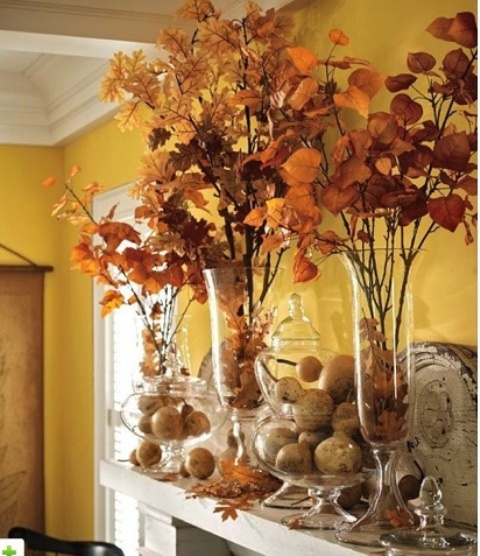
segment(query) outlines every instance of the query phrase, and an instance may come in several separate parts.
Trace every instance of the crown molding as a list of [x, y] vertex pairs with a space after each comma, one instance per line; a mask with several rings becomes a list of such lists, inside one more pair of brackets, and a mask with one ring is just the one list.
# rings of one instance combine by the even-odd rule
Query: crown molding
[[[191, 25], [176, 19], [173, 12], [181, 5], [180, 0], [90, 0], [0, 0], [0, 50], [15, 52], [36, 52], [39, 56], [23, 74], [0, 74], [0, 84], [9, 83], [6, 87], [0, 87], [0, 144], [51, 146], [61, 146], [111, 118], [118, 107], [114, 104], [101, 103], [98, 98], [101, 80], [107, 69], [108, 60], [118, 51], [130, 52], [141, 49], [149, 56], [160, 56], [155, 44], [159, 29], [170, 26], [181, 27], [188, 31]], [[213, 0], [227, 17], [241, 17], [245, 2], [238, 0]], [[289, 4], [290, 0], [255, 0], [265, 10], [271, 8], [279, 9]]]
[[[46, 2], [38, 0], [0, 0], [0, 29], [30, 33], [86, 38], [104, 39], [117, 41], [154, 43], [159, 29], [163, 27], [176, 24], [173, 16], [165, 15], [159, 11], [163, 2], [146, 2], [152, 11], [140, 11], [132, 9], [119, 9], [115, 6], [123, 4], [114, 0], [104, 0], [101, 7], [84, 2], [72, 2], [67, 0], [60, 2]], [[137, 2], [129, 2], [129, 6], [136, 6]]]

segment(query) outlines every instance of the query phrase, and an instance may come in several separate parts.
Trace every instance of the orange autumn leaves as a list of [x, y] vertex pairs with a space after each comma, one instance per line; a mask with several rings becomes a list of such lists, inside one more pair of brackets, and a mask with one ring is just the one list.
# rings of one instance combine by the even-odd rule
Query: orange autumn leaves
[[[332, 95], [333, 103], [340, 108], [349, 108], [354, 110], [364, 117], [368, 117], [370, 101], [383, 86], [385, 76], [370, 67], [363, 67], [352, 72], [348, 78], [348, 88], [343, 92], [338, 92]], [[302, 74], [308, 74], [321, 64], [347, 69], [356, 64], [369, 65], [368, 61], [347, 57], [337, 61], [331, 57], [323, 61], [319, 60], [311, 51], [304, 47], [299, 46], [286, 49], [293, 63]], [[302, 109], [310, 98], [318, 92], [318, 83], [316, 79], [308, 77], [302, 81], [290, 100], [291, 106], [295, 109]], [[349, 39], [341, 29], [330, 30], [329, 37], [335, 46], [345, 46], [349, 44]]]
[[[343, 92], [338, 92], [332, 95], [333, 103], [340, 108], [349, 108], [354, 110], [364, 117], [368, 117], [370, 101], [382, 87], [385, 77], [371, 67], [363, 67], [352, 72], [348, 78], [348, 88]], [[356, 64], [370, 65], [365, 61], [346, 57], [339, 61], [332, 58], [322, 61], [317, 58], [307, 49], [303, 47], [295, 47], [287, 49], [289, 55], [296, 67], [303, 73], [309, 73], [320, 64], [347, 69]], [[312, 78], [306, 78], [301, 83], [290, 100], [292, 107], [300, 110], [312, 96], [318, 92], [318, 82]], [[330, 30], [329, 39], [337, 46], [345, 46], [349, 44], [349, 39], [341, 29]]]
[[[121, 306], [136, 304], [143, 319], [148, 322], [152, 332], [164, 309], [158, 304], [158, 295], [167, 285], [179, 290], [187, 286], [191, 288], [194, 297], [203, 302], [206, 298], [202, 276], [191, 266], [192, 244], [186, 239], [184, 243], [184, 252], [187, 258], [155, 249], [148, 237], [146, 241], [135, 228], [126, 222], [115, 220], [115, 205], [107, 214], [95, 221], [90, 206], [94, 195], [102, 188], [95, 182], [82, 188], [80, 194], [75, 191], [71, 180], [80, 172], [80, 167], [73, 167], [69, 176], [65, 183], [65, 191], [53, 208], [52, 215], [58, 219], [64, 219], [79, 227], [78, 242], [71, 250], [71, 258], [74, 268], [95, 279], [97, 283], [106, 286], [101, 303], [101, 315], [105, 316]], [[44, 187], [53, 187], [56, 183], [55, 178], [51, 177], [43, 181]], [[198, 245], [203, 240], [198, 233], [195, 241]], [[164, 239], [167, 240], [169, 234], [166, 230]], [[196, 232], [192, 230], [191, 235], [196, 237]]]
[[[296, 141], [297, 134], [305, 133], [312, 137], [323, 135], [328, 128], [333, 126], [341, 108], [351, 108], [366, 117], [370, 101], [383, 85], [384, 77], [371, 67], [364, 67], [354, 70], [349, 77], [348, 88], [344, 93], [326, 94], [324, 85], [313, 73], [319, 66], [349, 68], [356, 65], [369, 66], [366, 61], [348, 58], [338, 61], [331, 56], [326, 60], [321, 60], [308, 49], [302, 46], [294, 46], [285, 48], [289, 58], [297, 71], [289, 70], [283, 76], [281, 95], [275, 92], [274, 107], [292, 111], [290, 117], [281, 122], [271, 119], [271, 125], [280, 128], [283, 133], [271, 141], [266, 150], [250, 157], [262, 160], [263, 167], [274, 166], [286, 186], [281, 199], [277, 198], [267, 200], [264, 206], [253, 208], [243, 222], [250, 226], [258, 226], [264, 223], [273, 231], [266, 237], [261, 252], [269, 252], [284, 244], [285, 229], [291, 230], [299, 239], [294, 260], [294, 280], [298, 282], [312, 280], [320, 275], [318, 267], [313, 263], [307, 246], [312, 242], [314, 232], [322, 222], [319, 193], [317, 182], [321, 168], [323, 147], [300, 145], [292, 150], [289, 144]], [[335, 47], [347, 45], [350, 41], [343, 31], [336, 29], [330, 32], [329, 37]], [[335, 202], [332, 198], [337, 194], [327, 193], [325, 206], [331, 210]], [[295, 121], [299, 111], [307, 116], [303, 122]], [[339, 195], [348, 202], [352, 201], [352, 193]]]
[[[180, 287], [193, 284], [195, 299], [204, 300], [202, 269], [229, 264], [271, 264], [274, 268], [287, 248], [294, 248], [293, 273], [295, 282], [319, 277], [318, 259], [347, 246], [374, 244], [372, 220], [385, 219], [388, 230], [396, 230], [427, 219], [427, 230], [465, 228], [465, 242], [472, 243], [476, 216], [471, 199], [476, 193], [476, 165], [471, 161], [476, 149], [476, 74], [476, 22], [472, 14], [462, 13], [450, 18], [438, 18], [426, 29], [435, 37], [454, 46], [440, 61], [428, 52], [409, 52], [403, 72], [389, 77], [363, 59], [343, 53], [350, 49], [350, 40], [341, 28], [329, 31], [330, 51], [322, 58], [304, 46], [293, 44], [288, 37], [289, 21], [271, 9], [265, 13], [251, 1], [242, 20], [225, 20], [209, 1], [187, 0], [179, 12], [196, 27], [191, 36], [184, 29], [165, 30], [158, 39], [169, 60], [148, 61], [143, 52], [116, 53], [102, 85], [104, 99], [119, 102], [121, 126], [143, 125], [148, 137], [139, 180], [133, 189], [139, 204], [134, 215], [148, 227], [151, 237], [145, 257], [140, 256], [134, 232], [115, 224], [113, 211], [99, 229], [87, 223], [88, 206], [99, 185], [93, 184], [83, 191], [85, 207], [76, 199], [69, 206], [64, 195], [54, 207], [55, 213], [85, 226], [74, 255], [78, 264], [86, 274], [104, 273], [106, 260], [89, 254], [89, 241], [96, 236], [105, 244], [105, 255], [120, 263], [130, 277], [152, 291], [168, 282]], [[371, 112], [371, 102], [381, 89], [392, 97], [380, 111]], [[324, 229], [324, 210], [340, 218], [343, 231]], [[157, 264], [167, 264], [168, 270], [151, 270]], [[352, 126], [350, 116], [359, 114]], [[119, 301], [112, 295], [111, 306]]]
[[407, 434], [408, 384], [405, 382], [402, 365], [409, 365], [408, 358], [402, 361], [400, 357], [395, 361], [393, 351], [385, 348], [387, 338], [378, 330], [379, 322], [373, 318], [363, 318], [359, 324], [362, 347], [360, 360], [364, 379], [361, 386], [364, 403], [361, 408], [366, 425], [363, 430], [368, 436], [369, 442], [380, 443], [388, 443], [403, 440]]

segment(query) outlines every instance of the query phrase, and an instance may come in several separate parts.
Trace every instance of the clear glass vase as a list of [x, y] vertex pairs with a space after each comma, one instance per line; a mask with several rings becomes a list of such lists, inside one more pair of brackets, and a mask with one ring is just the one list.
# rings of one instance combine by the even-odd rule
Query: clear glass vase
[[237, 449], [235, 458], [231, 461], [219, 462], [219, 472], [226, 477], [232, 473], [260, 475], [264, 473], [257, 464], [251, 449], [251, 441], [255, 419], [264, 399], [256, 379], [254, 363], [260, 352], [266, 348], [269, 336], [272, 332], [276, 311], [275, 286], [280, 270], [267, 267], [255, 268], [236, 266], [204, 270], [206, 281], [211, 321], [213, 374], [215, 386], [222, 404], [229, 412], [232, 423], [232, 430]]
[[[216, 392], [209, 388], [206, 382], [200, 378], [182, 374], [182, 363], [175, 355], [175, 350], [170, 350], [163, 375], [145, 378], [140, 389], [128, 396], [121, 407], [120, 415], [123, 423], [128, 429], [142, 440], [137, 451], [137, 461], [144, 472], [158, 478], [179, 478], [186, 455], [186, 450], [209, 439], [223, 424], [226, 418], [226, 412], [220, 404]], [[143, 450], [147, 457], [141, 458]], [[152, 455], [157, 456], [152, 461]]]
[[186, 456], [186, 450], [209, 439], [222, 425], [226, 418], [226, 413], [219, 401], [216, 391], [212, 390], [204, 380], [189, 373], [191, 369], [189, 347], [189, 317], [184, 314], [168, 327], [169, 335], [163, 329], [157, 338], [154, 333], [158, 331], [155, 327], [139, 327], [139, 346], [141, 355], [139, 369], [132, 378], [133, 393], [128, 396], [122, 404], [120, 413], [121, 419], [126, 428], [141, 439], [135, 451], [135, 458], [142, 471], [157, 478], [172, 478], [180, 475]]
[[138, 369], [132, 373], [132, 387], [134, 392], [141, 393], [150, 389], [150, 383], [155, 383], [160, 378], [164, 380], [176, 380], [191, 374], [191, 363], [189, 339], [191, 320], [190, 315], [184, 313], [180, 315], [175, 314], [167, 321], [162, 320], [158, 323], [151, 323], [147, 327], [143, 318], [137, 316], [138, 322], [136, 329], [137, 336], [136, 343], [136, 349], [138, 360]]
[[419, 503], [414, 510], [419, 519], [419, 525], [415, 529], [389, 533], [381, 537], [381, 544], [386, 547], [388, 556], [420, 555], [433, 556], [441, 554], [470, 555], [477, 553], [477, 536], [475, 531], [445, 524], [444, 522], [447, 511], [442, 502], [442, 493], [435, 478], [427, 475], [422, 482], [420, 489]]
[[[288, 484], [305, 490], [312, 503], [307, 511], [298, 511], [299, 507], [294, 504], [290, 504], [290, 510], [298, 510], [293, 513], [288, 513], [281, 518], [282, 524], [294, 529], [335, 529], [346, 523], [355, 521], [356, 517], [351, 514], [340, 505], [338, 500], [342, 492], [349, 488], [358, 487], [367, 479], [369, 475], [352, 468], [350, 472], [324, 473], [316, 465], [313, 447], [301, 439], [299, 427], [291, 416], [271, 415], [260, 421], [257, 425], [253, 441], [253, 449], [259, 461], [269, 473]], [[351, 446], [351, 440], [345, 436], [342, 452], [344, 456]]]
[[369, 246], [342, 255], [342, 259], [348, 271], [352, 285], [353, 303], [353, 337], [355, 368], [355, 387], [361, 434], [372, 450], [375, 459], [376, 475], [374, 490], [367, 513], [353, 525], [342, 528], [336, 535], [340, 541], [369, 546], [380, 546], [380, 537], [394, 530], [413, 527], [415, 523], [413, 516], [400, 495], [396, 478], [396, 460], [407, 438], [414, 403], [413, 380], [414, 367], [413, 342], [413, 305], [410, 285], [420, 252], [403, 249], [373, 249]]

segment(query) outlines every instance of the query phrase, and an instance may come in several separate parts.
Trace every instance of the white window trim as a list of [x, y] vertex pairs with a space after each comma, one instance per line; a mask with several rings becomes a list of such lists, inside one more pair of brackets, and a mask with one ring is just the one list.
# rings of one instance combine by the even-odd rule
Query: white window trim
[[[99, 476], [99, 465], [101, 460], [111, 458], [113, 454], [113, 443], [107, 432], [113, 423], [111, 421], [116, 418], [112, 411], [106, 409], [106, 400], [112, 399], [112, 379], [111, 374], [112, 364], [110, 360], [111, 348], [110, 320], [100, 317], [100, 303], [103, 293], [102, 287], [95, 285], [93, 289], [93, 353], [94, 375], [94, 532], [95, 538], [99, 538], [113, 541], [113, 531], [111, 531], [112, 516], [108, 512], [112, 509], [108, 501], [112, 493], [100, 485]], [[131, 219], [136, 203], [126, 194], [132, 184], [126, 184], [117, 188], [95, 195], [93, 203], [93, 215], [95, 219], [108, 213], [113, 205], [118, 204], [115, 214], [116, 219]]]

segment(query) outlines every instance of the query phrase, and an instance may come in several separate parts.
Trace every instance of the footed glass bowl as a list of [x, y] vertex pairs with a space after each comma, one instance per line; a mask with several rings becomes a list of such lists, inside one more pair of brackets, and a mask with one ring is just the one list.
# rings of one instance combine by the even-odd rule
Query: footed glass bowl
[[208, 439], [226, 420], [226, 412], [221, 406], [215, 391], [208, 389], [207, 384], [199, 378], [189, 376], [161, 377], [145, 381], [143, 391], [130, 395], [122, 405], [120, 413], [122, 421], [129, 430], [145, 442], [161, 447], [156, 451], [158, 462], [151, 458], [142, 461], [141, 451], [137, 450], [139, 463], [144, 471], [156, 475], [179, 474], [184, 460], [185, 449]]
[[[269, 416], [258, 424], [253, 440], [253, 450], [261, 465], [274, 476], [291, 485], [306, 488], [313, 501], [313, 507], [306, 512], [286, 515], [281, 520], [283, 524], [293, 528], [320, 529], [335, 529], [346, 522], [353, 522], [357, 518], [345, 510], [338, 502], [339, 495], [347, 489], [358, 489], [358, 499], [360, 499], [361, 485], [369, 475], [360, 471], [361, 463], [353, 462], [351, 471], [347, 471], [349, 456], [349, 440], [343, 437], [338, 444], [338, 454], [332, 454], [332, 457], [344, 458], [346, 472], [324, 473], [317, 467], [318, 455], [322, 452], [316, 452], [321, 440], [315, 445], [316, 440], [311, 439], [310, 444], [300, 436], [302, 432], [293, 420], [285, 417]], [[353, 458], [358, 458], [358, 450], [352, 446]]]

